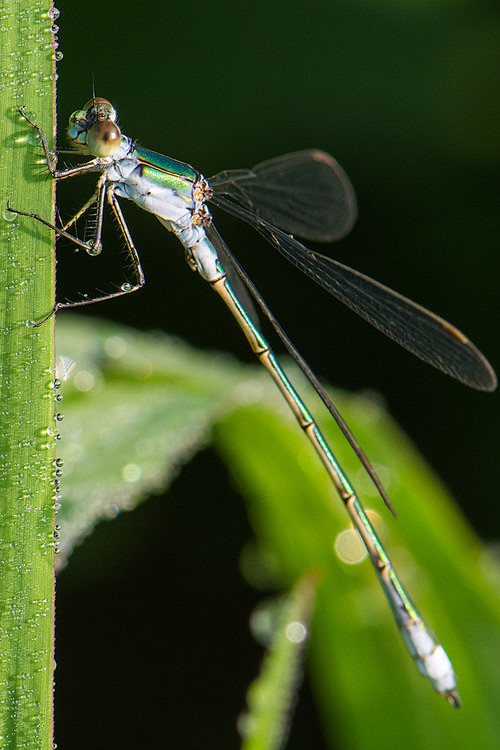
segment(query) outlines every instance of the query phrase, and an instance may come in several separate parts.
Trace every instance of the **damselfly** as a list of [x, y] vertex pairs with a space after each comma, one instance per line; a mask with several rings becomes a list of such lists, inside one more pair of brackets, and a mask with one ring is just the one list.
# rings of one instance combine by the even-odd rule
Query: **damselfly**
[[[59, 171], [42, 130], [21, 111], [26, 120], [38, 131], [49, 171], [57, 181], [92, 172], [100, 173], [95, 192], [67, 224], [55, 227], [36, 214], [9, 209], [17, 214], [33, 217], [93, 255], [101, 251], [104, 207], [107, 200], [117, 221], [133, 266], [135, 279], [111, 293], [74, 302], [59, 302], [41, 323], [59, 309], [110, 299], [139, 289], [145, 281], [139, 257], [117, 199], [126, 198], [157, 217], [182, 243], [189, 266], [206, 280], [226, 303], [245, 335], [254, 353], [271, 375], [298, 422], [316, 450], [365, 545], [399, 629], [421, 672], [454, 707], [460, 707], [454, 671], [448, 656], [422, 618], [403, 587], [354, 490], [308, 410], [281, 367], [261, 330], [251, 297], [271, 323], [287, 349], [304, 371], [365, 467], [385, 502], [391, 507], [386, 493], [369, 461], [336, 408], [214, 226], [207, 204], [214, 204], [251, 225], [291, 263], [389, 337], [430, 364], [473, 388], [491, 392], [496, 386], [496, 375], [486, 359], [464, 334], [443, 319], [365, 275], [304, 247], [293, 234], [317, 241], [336, 241], [350, 231], [357, 215], [354, 190], [344, 171], [331, 156], [319, 150], [306, 150], [262, 162], [251, 169], [222, 171], [208, 180], [189, 165], [141, 147], [121, 132], [116, 123], [117, 113], [109, 101], [95, 97], [69, 118], [68, 137], [79, 153], [93, 158], [81, 165]], [[68, 230], [90, 209], [97, 211], [93, 238], [82, 241]]]

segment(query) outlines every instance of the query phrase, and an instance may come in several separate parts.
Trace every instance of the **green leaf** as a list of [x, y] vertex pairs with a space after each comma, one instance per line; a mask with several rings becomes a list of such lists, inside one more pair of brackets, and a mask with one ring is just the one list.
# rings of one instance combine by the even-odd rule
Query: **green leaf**
[[[495, 704], [500, 690], [500, 613], [498, 603], [498, 568], [464, 522], [444, 489], [376, 400], [335, 392], [335, 399], [383, 479], [399, 515], [397, 521], [389, 515], [334, 425], [324, 429], [341, 462], [357, 487], [384, 544], [417, 606], [437, 633], [457, 669], [464, 708], [456, 712], [422, 679], [406, 650], [368, 560], [354, 564], [360, 553], [354, 548], [349, 519], [326, 474], [267, 375], [256, 367], [242, 367], [226, 356], [193, 352], [187, 346], [160, 334], [144, 335], [110, 324], [64, 316], [58, 321], [58, 354], [77, 362], [64, 390], [64, 502], [61, 514], [62, 559], [99, 518], [133, 506], [148, 494], [166, 486], [192, 454], [210, 440], [222, 456], [248, 504], [248, 512], [259, 543], [261, 558], [244, 564], [245, 573], [255, 584], [285, 591], [311, 572], [319, 582], [309, 650], [311, 678], [332, 748], [341, 736], [345, 748], [436, 748], [498, 748], [500, 728]], [[254, 747], [272, 747], [271, 738], [282, 736], [292, 704], [294, 668], [279, 656], [251, 694], [251, 717], [259, 717], [259, 726], [266, 726]], [[270, 684], [289, 698], [288, 710], [280, 700], [264, 708], [257, 686]], [[309, 405], [318, 406], [310, 387], [299, 387]]]
[[243, 737], [242, 750], [277, 750], [284, 746], [290, 726], [292, 713], [303, 674], [304, 649], [307, 639], [317, 583], [314, 574], [301, 578], [287, 597], [265, 603], [252, 614], [253, 632], [260, 641], [265, 641], [268, 648], [259, 676], [250, 686], [248, 692], [248, 711], [240, 717], [238, 724]]
[[74, 545], [90, 532], [98, 520], [114, 516], [121, 510], [129, 510], [153, 492], [165, 489], [177, 475], [184, 463], [209, 442], [213, 425], [234, 408], [253, 400], [256, 386], [252, 368], [244, 368], [225, 355], [201, 355], [179, 341], [160, 334], [141, 334], [122, 327], [86, 318], [64, 315], [57, 322], [57, 351], [61, 366], [69, 361], [75, 364], [64, 388], [64, 410], [68, 416], [60, 426], [63, 437], [61, 452], [64, 462], [64, 502], [58, 516], [60, 531], [58, 566], [64, 564]]
[[[342, 748], [416, 748], [498, 748], [500, 741], [500, 723], [496, 706], [500, 688], [500, 645], [499, 568], [465, 523], [446, 492], [406, 438], [377, 403], [361, 397], [335, 393], [334, 399], [379, 471], [399, 516], [394, 521], [378, 499], [335, 429], [325, 430], [344, 468], [359, 489], [366, 508], [403, 581], [420, 611], [436, 632], [454, 664], [464, 705], [460, 711], [453, 710], [419, 674], [402, 642], [368, 560], [356, 565], [348, 561], [356, 556], [349, 543], [350, 521], [308, 446], [292, 425], [279, 424], [275, 416], [259, 408], [233, 414], [216, 427], [217, 444], [248, 502], [249, 514], [266, 559], [273, 559], [278, 583], [287, 588], [305, 571], [314, 570], [321, 580], [311, 632], [310, 655], [311, 678], [333, 748], [342, 737]], [[308, 404], [314, 398], [306, 392]]]
[[32, 146], [36, 142], [33, 128], [19, 115], [18, 108], [24, 105], [49, 136], [55, 132], [55, 68], [52, 21], [48, 16], [48, 2], [11, 0], [0, 2], [1, 35], [0, 104], [0, 177], [1, 309], [0, 342], [1, 427], [0, 555], [1, 565], [0, 608], [0, 746], [5, 750], [53, 747], [52, 731], [54, 574], [53, 570], [55, 425], [54, 420], [54, 325], [49, 323], [41, 328], [30, 328], [29, 322], [48, 313], [53, 308], [55, 265], [53, 239], [48, 231], [31, 220], [7, 212], [7, 203], [20, 210], [37, 211], [49, 220], [53, 216], [54, 196], [53, 182], [39, 165], [39, 151]]

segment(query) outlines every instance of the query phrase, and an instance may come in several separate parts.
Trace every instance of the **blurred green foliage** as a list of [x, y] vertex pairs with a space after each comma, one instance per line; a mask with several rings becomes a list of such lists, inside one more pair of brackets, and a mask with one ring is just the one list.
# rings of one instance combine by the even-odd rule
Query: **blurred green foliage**
[[[112, 518], [172, 483], [183, 464], [206, 444], [213, 444], [240, 488], [259, 547], [247, 546], [240, 563], [247, 582], [263, 591], [286, 591], [308, 574], [279, 620], [283, 623], [302, 621], [307, 630], [317, 586], [310, 645], [310, 673], [329, 749], [341, 736], [344, 748], [400, 747], [402, 735], [408, 748], [470, 747], [476, 741], [484, 749], [497, 747], [500, 735], [495, 706], [500, 687], [497, 666], [500, 655], [500, 609], [498, 605], [499, 570], [463, 522], [445, 491], [376, 401], [338, 393], [334, 397], [382, 475], [400, 516], [397, 521], [376, 509], [381, 504], [350, 451], [331, 427], [326, 429], [341, 462], [360, 487], [374, 524], [418, 606], [431, 618], [456, 665], [465, 707], [457, 713], [421, 679], [398, 635], [370, 564], [351, 564], [342, 546], [351, 523], [313, 452], [287, 412], [270, 379], [256, 367], [242, 367], [220, 355], [198, 353], [159, 334], [147, 335], [89, 318], [58, 322], [58, 351], [76, 364], [63, 393], [65, 397], [63, 504], [59, 516], [63, 556], [103, 518]], [[125, 668], [132, 682], [151, 674], [148, 658], [142, 659], [134, 681], [136, 652], [160, 650], [153, 665], [153, 704], [176, 687], [174, 663], [200, 673], [185, 698], [200, 690], [205, 711], [218, 714], [206, 682], [224, 691], [234, 678], [229, 667], [207, 670], [204, 662], [213, 646], [208, 638], [203, 588], [207, 587], [209, 608], [221, 596], [227, 574], [208, 578], [204, 560], [188, 543], [181, 543], [173, 569], [172, 555], [157, 561], [151, 616], [166, 628], [143, 645], [137, 637], [130, 643]], [[266, 666], [249, 693], [249, 713], [239, 726], [248, 733], [244, 747], [275, 749], [289, 726], [305, 659], [277, 629]], [[122, 621], [125, 638], [145, 616], [133, 606], [134, 579], [143, 566], [132, 550], [156, 534], [133, 523], [126, 537], [131, 549], [121, 548], [123, 583], [105, 568], [109, 547], [87, 566], [88, 586], [95, 569], [103, 586], [125, 585]], [[217, 546], [232, 530], [230, 519], [218, 519], [219, 508], [206, 509], [212, 523], [202, 527], [211, 555], [224, 556]], [[170, 550], [175, 532], [169, 520], [169, 495], [155, 529], [165, 550]], [[194, 554], [198, 564], [194, 587], [189, 574], [172, 583], [173, 570]], [[189, 621], [202, 642], [200, 655], [193, 655], [192, 635], [181, 634]], [[230, 598], [219, 612], [216, 607], [208, 616], [218, 621], [232, 619]], [[208, 489], [197, 498], [202, 505], [209, 499], [213, 472], [202, 475]], [[179, 629], [175, 650], [166, 623], [175, 620]], [[174, 711], [167, 718], [169, 734], [181, 731]], [[197, 747], [197, 732], [186, 731], [184, 747]], [[99, 606], [92, 602], [95, 622], [88, 625], [100, 633]], [[96, 650], [92, 657], [105, 684], [106, 672]], [[179, 609], [179, 587], [189, 593], [187, 607]], [[215, 736], [204, 722], [205, 746], [211, 746]], [[134, 731], [127, 716], [121, 712], [124, 735]], [[204, 522], [195, 515], [189, 522], [195, 529]], [[303, 388], [307, 401], [317, 401], [309, 388]], [[110, 623], [112, 640], [121, 638], [115, 627]], [[390, 722], [384, 714], [391, 705]]]

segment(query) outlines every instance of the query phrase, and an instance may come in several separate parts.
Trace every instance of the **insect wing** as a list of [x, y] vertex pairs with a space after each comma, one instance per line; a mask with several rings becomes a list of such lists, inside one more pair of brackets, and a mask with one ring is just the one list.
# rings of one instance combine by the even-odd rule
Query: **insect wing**
[[317, 150], [305, 150], [264, 161], [249, 170], [231, 170], [220, 172], [208, 181], [215, 193], [228, 196], [255, 215], [287, 232], [314, 241], [328, 242], [340, 239], [350, 231], [357, 217], [357, 208], [354, 190], [348, 177], [338, 163], [327, 153]]

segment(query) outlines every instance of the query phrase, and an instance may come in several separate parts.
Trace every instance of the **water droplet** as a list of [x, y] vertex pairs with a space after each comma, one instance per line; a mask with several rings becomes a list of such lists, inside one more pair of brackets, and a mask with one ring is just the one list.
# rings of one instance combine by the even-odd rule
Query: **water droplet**
[[32, 129], [28, 134], [26, 139], [30, 145], [34, 145], [35, 146], [40, 145], [41, 140], [40, 135], [37, 130]]
[[112, 336], [107, 339], [104, 344], [105, 350], [108, 356], [112, 358], [117, 359], [125, 355], [126, 349], [126, 343], [125, 339], [121, 336]]
[[95, 382], [94, 375], [88, 371], [83, 370], [78, 372], [74, 380], [74, 384], [77, 389], [84, 392], [90, 391], [94, 386]]
[[20, 120], [25, 122], [27, 118], [28, 119], [32, 121], [32, 122], [36, 120], [36, 113], [25, 108], [23, 108], [23, 113], [22, 115], [19, 113]]
[[287, 624], [285, 630], [285, 635], [288, 641], [295, 644], [302, 643], [306, 639], [307, 635], [307, 628], [302, 622], [298, 621], [294, 621]]
[[88, 242], [89, 247], [86, 248], [87, 253], [92, 256], [96, 256], [100, 254], [102, 250], [102, 247], [98, 246], [97, 247], [93, 247], [93, 239]]
[[353, 529], [346, 529], [338, 534], [335, 540], [334, 547], [337, 555], [345, 564], [354, 565], [360, 563], [367, 555], [367, 551], [358, 533]]
[[54, 55], [54, 59], [59, 62], [60, 61], [63, 59], [64, 55], [61, 51], [57, 50]]
[[5, 209], [3, 213], [3, 217], [6, 221], [10, 222], [14, 221], [16, 217], [15, 213], [7, 209]]
[[131, 483], [135, 483], [141, 478], [142, 474], [142, 470], [140, 466], [136, 464], [128, 464], [123, 467], [122, 471], [122, 475], [125, 481]]
[[49, 18], [53, 20], [54, 21], [59, 17], [61, 12], [58, 8], [54, 7], [49, 9], [47, 14]]
[[121, 290], [125, 292], [129, 292], [133, 289], [133, 285], [127, 282], [121, 285]]

